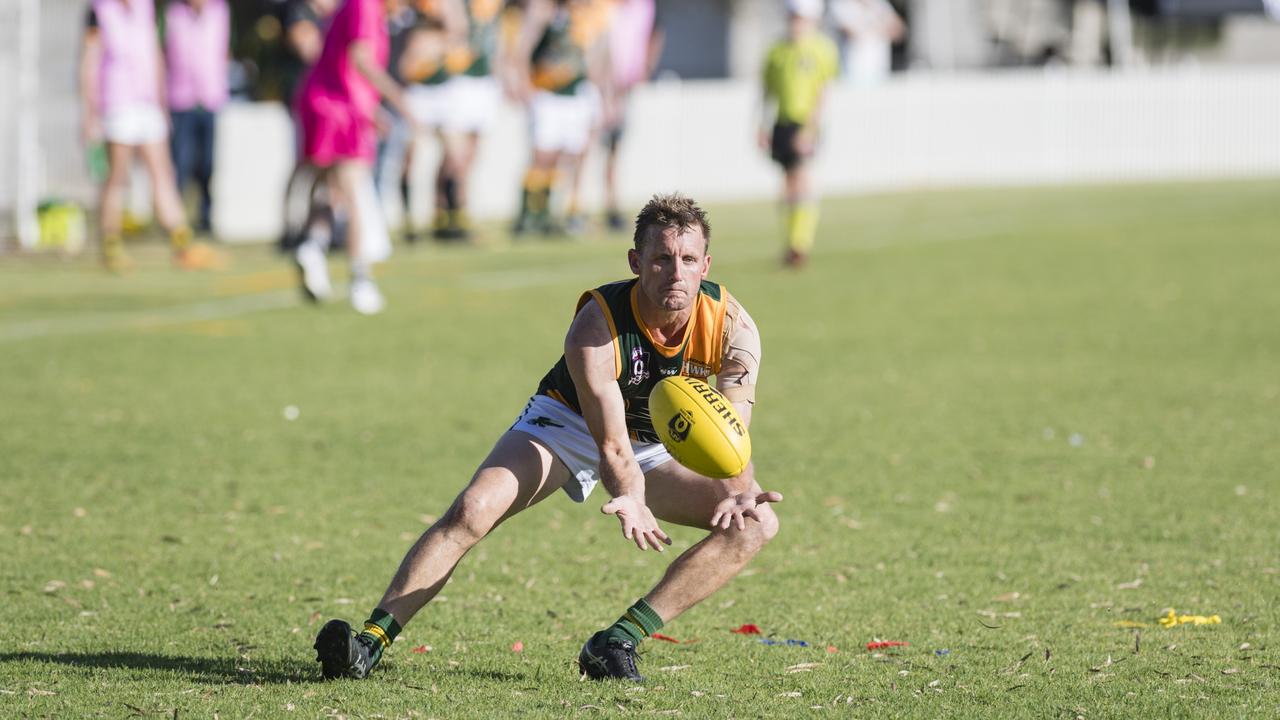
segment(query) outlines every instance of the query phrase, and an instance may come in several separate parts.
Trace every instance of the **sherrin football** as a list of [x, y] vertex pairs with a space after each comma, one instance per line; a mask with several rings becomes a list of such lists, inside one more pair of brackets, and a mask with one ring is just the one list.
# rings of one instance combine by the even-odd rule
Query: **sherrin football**
[[747, 429], [730, 402], [715, 388], [704, 380], [685, 376], [663, 378], [652, 390], [649, 397], [649, 408], [655, 431], [671, 455], [684, 466], [704, 476], [715, 478], [729, 478], [740, 474], [747, 466], [751, 453], [751, 440]]

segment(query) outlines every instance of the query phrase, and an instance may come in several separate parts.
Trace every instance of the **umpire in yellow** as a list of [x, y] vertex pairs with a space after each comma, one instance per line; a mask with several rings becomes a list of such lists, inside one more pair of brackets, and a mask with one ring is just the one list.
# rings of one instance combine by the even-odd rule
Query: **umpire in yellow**
[[807, 164], [816, 148], [825, 90], [838, 71], [838, 51], [833, 41], [819, 31], [824, 4], [822, 0], [787, 0], [788, 24], [787, 35], [775, 43], [768, 52], [763, 71], [763, 101], [760, 144], [784, 170], [784, 196], [787, 209], [785, 265], [796, 267], [804, 264], [813, 245], [817, 227], [818, 209]]

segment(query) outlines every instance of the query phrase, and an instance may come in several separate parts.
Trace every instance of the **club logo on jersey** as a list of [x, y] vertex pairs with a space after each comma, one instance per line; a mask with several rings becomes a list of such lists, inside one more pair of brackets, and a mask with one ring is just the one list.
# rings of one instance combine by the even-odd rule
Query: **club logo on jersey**
[[631, 351], [631, 366], [630, 377], [628, 381], [629, 386], [639, 385], [649, 378], [648, 364], [649, 358], [649, 353], [640, 347], [634, 347]]
[[693, 423], [693, 416], [690, 411], [682, 409], [672, 416], [668, 423], [668, 428], [671, 438], [675, 442], [682, 442], [687, 439]]

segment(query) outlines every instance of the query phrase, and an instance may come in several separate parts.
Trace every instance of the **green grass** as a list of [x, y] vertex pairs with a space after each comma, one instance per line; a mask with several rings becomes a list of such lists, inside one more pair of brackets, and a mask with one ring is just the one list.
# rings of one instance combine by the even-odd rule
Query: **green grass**
[[[265, 248], [237, 248], [232, 271], [208, 276], [172, 272], [159, 245], [139, 250], [140, 270], [126, 279], [102, 275], [90, 261], [6, 260], [0, 267], [0, 576], [0, 716], [47, 717], [385, 717], [796, 716], [827, 713], [904, 716], [1263, 717], [1280, 715], [1280, 322], [1280, 182], [919, 193], [827, 200], [815, 261], [802, 275], [778, 270], [773, 206], [712, 206], [714, 275], [743, 300], [761, 326], [766, 348], [753, 436], [761, 484], [783, 492], [781, 535], [728, 587], [663, 630], [692, 644], [645, 643], [646, 687], [579, 682], [571, 664], [582, 641], [650, 587], [671, 556], [637, 552], [599, 512], [600, 491], [581, 507], [560, 496], [509, 522], [467, 557], [441, 598], [414, 621], [370, 682], [319, 683], [310, 645], [322, 617], [365, 618], [410, 542], [448, 503], [555, 359], [578, 292], [626, 274], [621, 239], [460, 249], [404, 248], [383, 273], [389, 312], [363, 319], [341, 303], [314, 309], [295, 302], [291, 271]], [[1161, 628], [1155, 619], [1167, 609], [1222, 617], [1220, 626]], [[811, 647], [771, 647], [728, 631], [744, 622]], [[873, 654], [862, 647], [873, 638], [909, 641], [909, 647]], [[668, 527], [682, 549], [700, 534]]]

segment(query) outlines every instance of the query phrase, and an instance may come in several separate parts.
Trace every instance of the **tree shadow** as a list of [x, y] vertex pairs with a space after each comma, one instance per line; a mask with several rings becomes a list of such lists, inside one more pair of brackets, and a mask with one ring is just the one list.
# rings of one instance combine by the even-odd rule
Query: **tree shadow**
[[124, 651], [114, 652], [76, 652], [54, 653], [30, 652], [0, 653], [0, 664], [32, 662], [60, 665], [86, 671], [101, 670], [125, 670], [142, 676], [161, 671], [209, 684], [239, 684], [246, 685], [321, 682], [318, 665], [294, 660], [251, 661], [238, 658], [176, 656]]

